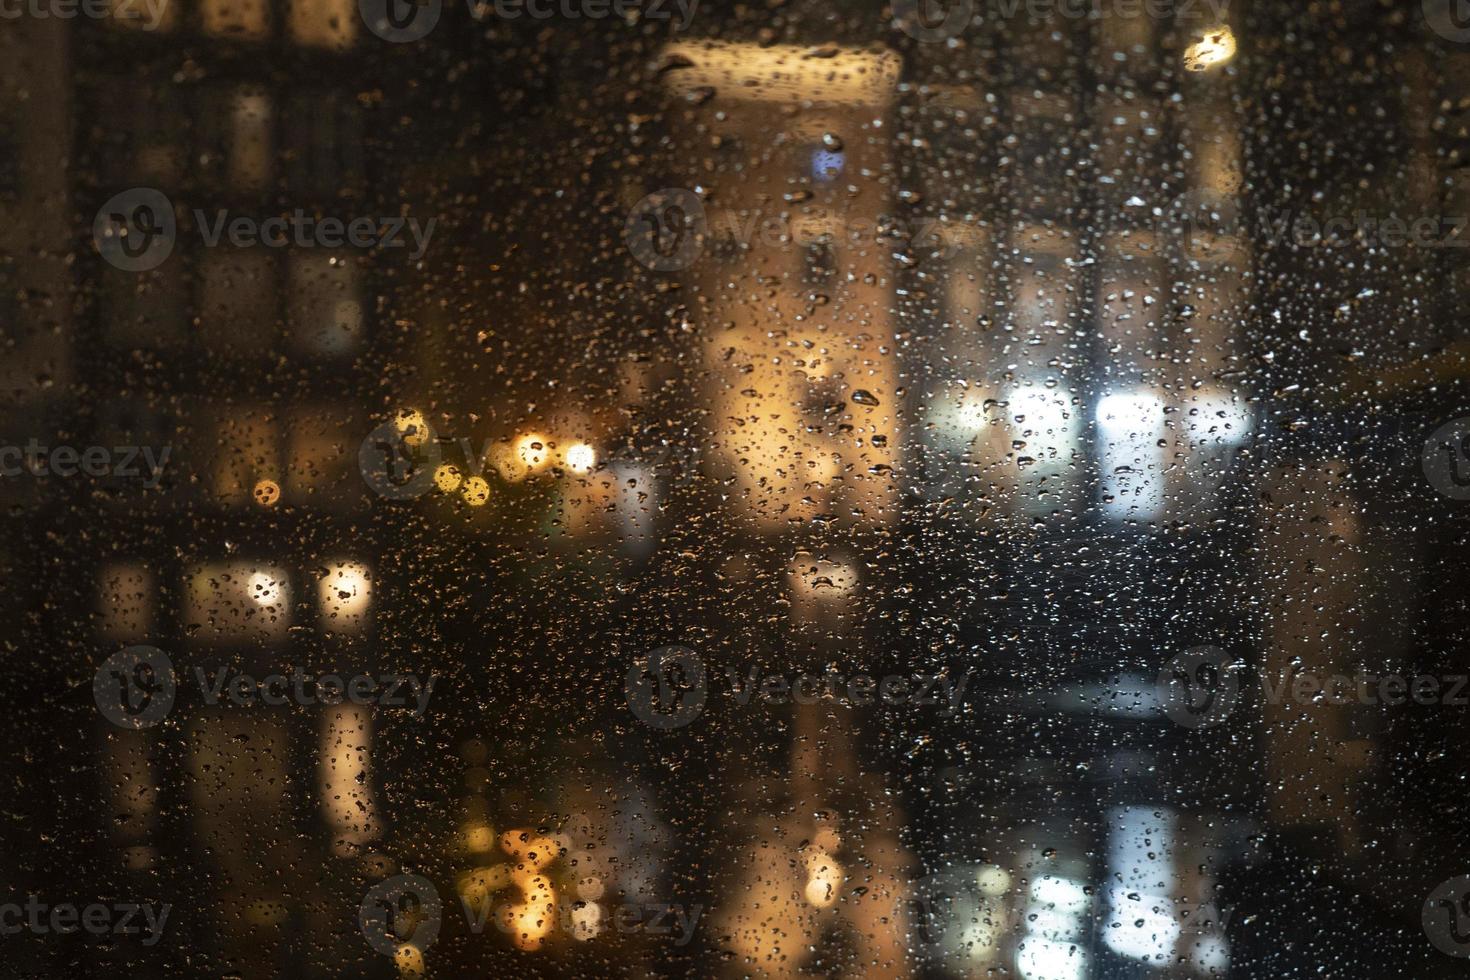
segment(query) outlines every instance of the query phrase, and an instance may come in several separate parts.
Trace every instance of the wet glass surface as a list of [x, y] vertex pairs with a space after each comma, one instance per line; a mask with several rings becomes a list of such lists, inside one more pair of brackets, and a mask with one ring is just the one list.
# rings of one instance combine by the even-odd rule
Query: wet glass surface
[[1001, 977], [1025, 980], [1462, 976], [1470, 959], [1470, 854], [1464, 822], [1470, 625], [1463, 548], [1470, 544], [1470, 17], [1459, 0], [1413, 4], [1200, 0], [917, 0], [735, 4], [672, 0], [21, 0], [0, 8], [0, 596], [9, 790], [0, 811], [0, 974], [31, 977]]

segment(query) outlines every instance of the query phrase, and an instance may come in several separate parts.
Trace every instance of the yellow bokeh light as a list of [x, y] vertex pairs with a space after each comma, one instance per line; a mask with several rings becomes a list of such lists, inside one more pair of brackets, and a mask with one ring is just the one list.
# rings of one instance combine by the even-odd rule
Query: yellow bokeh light
[[257, 504], [263, 507], [272, 507], [279, 501], [281, 494], [281, 488], [276, 481], [268, 479], [262, 479], [256, 482], [252, 492], [253, 498]]
[[439, 491], [448, 493], [458, 489], [463, 481], [462, 475], [457, 467], [451, 464], [443, 464], [436, 469], [434, 475], [435, 486]]
[[260, 605], [269, 605], [282, 599], [283, 585], [278, 576], [270, 573], [257, 571], [250, 575], [247, 585], [247, 593], [253, 601]]
[[602, 930], [602, 921], [603, 915], [601, 907], [593, 901], [574, 905], [571, 911], [571, 933], [574, 939], [581, 941], [587, 941], [597, 936]]
[[502, 849], [518, 861], [534, 869], [538, 869], [556, 859], [562, 846], [562, 842], [554, 837], [536, 835], [531, 831], [522, 829], [508, 831], [503, 834], [500, 841]]
[[586, 443], [578, 442], [567, 448], [565, 459], [567, 468], [575, 472], [582, 473], [590, 472], [596, 465], [596, 453], [593, 447]]
[[517, 948], [529, 951], [539, 949], [542, 939], [550, 932], [554, 922], [554, 905], [549, 899], [510, 906], [505, 909], [508, 929]]
[[544, 468], [550, 461], [550, 452], [547, 440], [542, 436], [536, 433], [530, 433], [520, 437], [516, 443], [516, 451], [517, 457], [526, 468], [533, 472]]
[[841, 866], [826, 853], [818, 851], [810, 854], [807, 859], [809, 878], [805, 888], [805, 896], [808, 902], [819, 908], [826, 908], [835, 904], [843, 874]]
[[1184, 64], [1187, 71], [1202, 72], [1208, 69], [1228, 62], [1235, 54], [1237, 49], [1236, 40], [1229, 26], [1223, 26], [1206, 32], [1202, 38], [1189, 46], [1184, 53]]
[[335, 562], [326, 568], [326, 573], [318, 582], [318, 595], [321, 606], [329, 618], [341, 617], [350, 620], [360, 617], [366, 612], [371, 602], [372, 591], [369, 568], [364, 564], [356, 562]]
[[406, 445], [413, 446], [418, 446], [426, 442], [429, 436], [428, 422], [422, 413], [414, 409], [400, 410], [395, 419], [395, 425], [399, 432], [403, 434], [403, 440]]
[[457, 889], [464, 901], [475, 904], [485, 901], [495, 892], [505, 888], [510, 884], [510, 866], [502, 864], [484, 866], [462, 874], [457, 881]]
[[403, 944], [397, 949], [394, 959], [400, 976], [409, 977], [420, 977], [425, 975], [425, 964], [423, 952], [417, 947], [411, 944]]
[[486, 852], [492, 850], [495, 845], [495, 837], [493, 829], [485, 824], [473, 824], [464, 828], [463, 835], [466, 848], [474, 852]]
[[500, 914], [517, 947], [527, 951], [539, 948], [541, 939], [550, 933], [555, 925], [556, 895], [550, 879], [538, 874], [525, 875], [513, 872], [512, 875], [525, 900], [521, 903], [503, 907]]
[[479, 507], [484, 505], [488, 502], [490, 495], [490, 488], [488, 482], [483, 477], [475, 476], [465, 481], [462, 493], [464, 499], [471, 507]]

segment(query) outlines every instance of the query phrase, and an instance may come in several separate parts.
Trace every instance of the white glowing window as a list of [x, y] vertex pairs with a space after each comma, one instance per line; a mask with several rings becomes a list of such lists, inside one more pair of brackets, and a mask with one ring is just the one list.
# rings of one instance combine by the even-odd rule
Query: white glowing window
[[1192, 447], [1215, 445], [1233, 446], [1242, 442], [1249, 433], [1251, 417], [1248, 407], [1227, 392], [1204, 390], [1189, 398], [1182, 412], [1183, 418], [1182, 425]]
[[1176, 815], [1168, 809], [1145, 807], [1116, 808], [1110, 813], [1112, 832], [1109, 849], [1109, 913], [1103, 933], [1104, 944], [1121, 955], [1162, 966], [1170, 961], [1172, 950], [1181, 931], [1171, 900], [1175, 870], [1173, 855], [1176, 849]]
[[1100, 464], [1104, 490], [1104, 512], [1115, 519], [1152, 520], [1160, 515], [1165, 504], [1164, 480], [1167, 446], [1161, 445], [1165, 436], [1164, 402], [1159, 396], [1144, 391], [1106, 395], [1098, 404], [1097, 418], [1101, 457]]
[[1024, 388], [1009, 395], [1010, 450], [1023, 483], [1014, 503], [1025, 513], [1043, 513], [1055, 509], [1071, 496], [1069, 492], [1078, 471], [1076, 459], [1080, 443], [1081, 418], [1069, 395], [1059, 388], [1036, 386]]
[[1048, 875], [1033, 880], [1024, 917], [1026, 932], [1018, 944], [1016, 955], [1017, 969], [1024, 980], [1079, 980], [1086, 975], [1088, 958], [1081, 943], [1086, 932], [1086, 920], [1090, 902], [1083, 883], [1069, 878]]
[[371, 602], [372, 589], [369, 569], [366, 565], [353, 562], [330, 563], [318, 583], [319, 610], [323, 629], [339, 632], [353, 632], [361, 629], [365, 623]]
[[1087, 959], [1085, 951], [1075, 944], [1039, 939], [1033, 935], [1024, 938], [1016, 953], [1017, 969], [1024, 980], [1081, 980], [1086, 975]]
[[969, 446], [979, 434], [996, 421], [995, 417], [987, 414], [985, 390], [975, 388], [954, 388], [932, 394], [929, 404], [926, 440], [937, 449], [947, 451], [959, 451]]
[[588, 473], [596, 466], [596, 452], [591, 445], [579, 442], [567, 447], [565, 458], [567, 468], [577, 473]]
[[233, 562], [208, 565], [195, 569], [187, 578], [184, 614], [193, 638], [201, 642], [229, 642], [272, 640], [283, 636], [290, 623], [290, 588], [286, 570], [274, 565]]

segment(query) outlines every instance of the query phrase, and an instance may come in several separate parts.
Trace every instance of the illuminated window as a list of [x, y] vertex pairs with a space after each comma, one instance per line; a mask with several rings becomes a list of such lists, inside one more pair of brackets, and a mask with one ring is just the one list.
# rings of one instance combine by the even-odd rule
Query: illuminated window
[[356, 259], [350, 255], [328, 253], [318, 250], [300, 250], [289, 254], [289, 332], [293, 345], [304, 353], [320, 356], [343, 355], [356, 350], [362, 342], [364, 333], [364, 317], [358, 284], [359, 268]]
[[318, 583], [318, 599], [322, 628], [327, 631], [344, 633], [360, 631], [366, 623], [372, 597], [372, 587], [370, 573], [366, 565], [355, 562], [337, 562], [327, 566]]
[[270, 5], [268, 0], [201, 0], [202, 27], [206, 33], [231, 39], [258, 40], [268, 36], [271, 22]]
[[273, 108], [269, 96], [261, 90], [246, 88], [233, 93], [230, 106], [231, 134], [229, 153], [229, 183], [232, 188], [243, 190], [259, 190], [272, 176], [273, 129]]
[[285, 479], [282, 485], [289, 500], [295, 503], [332, 509], [342, 508], [362, 498], [363, 488], [359, 486], [357, 446], [353, 438], [355, 431], [349, 420], [333, 414], [332, 406], [307, 405], [292, 412]]
[[204, 565], [189, 572], [185, 584], [184, 617], [190, 628], [191, 641], [203, 644], [260, 642], [275, 640], [283, 636], [291, 622], [291, 585], [286, 571], [278, 565], [242, 561]]
[[280, 483], [280, 459], [279, 430], [277, 421], [261, 410], [246, 411], [232, 407], [219, 422], [216, 437], [209, 448], [214, 460], [215, 477], [212, 500], [240, 508], [253, 503], [256, 485], [263, 479]]
[[292, 39], [301, 45], [338, 49], [349, 47], [356, 38], [360, 20], [356, 4], [350, 0], [290, 0], [288, 24]]

